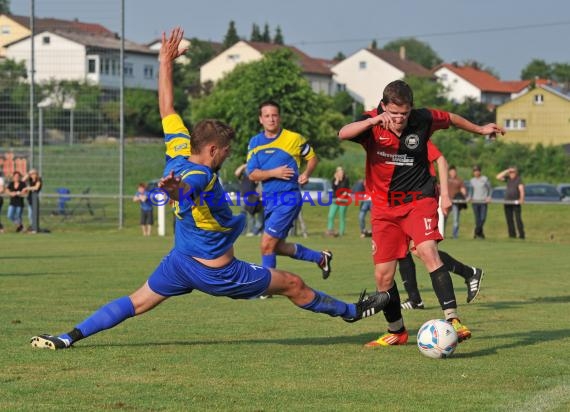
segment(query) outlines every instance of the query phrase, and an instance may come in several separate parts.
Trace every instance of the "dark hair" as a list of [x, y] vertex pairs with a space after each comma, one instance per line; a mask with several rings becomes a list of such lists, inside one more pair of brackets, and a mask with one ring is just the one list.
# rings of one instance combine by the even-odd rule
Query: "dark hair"
[[456, 166], [455, 165], [451, 165], [448, 167], [448, 171], [451, 170], [456, 170]]
[[262, 108], [263, 108], [267, 106], [272, 106], [276, 108], [277, 108], [278, 113], [280, 114], [280, 105], [276, 102], [272, 100], [265, 100], [267, 101], [263, 101], [259, 106], [259, 115], [261, 115]]
[[413, 94], [412, 90], [409, 85], [405, 82], [401, 80], [397, 80], [388, 84], [384, 89], [383, 93], [382, 102], [386, 105], [393, 103], [399, 106], [408, 105], [413, 108]]
[[204, 119], [196, 124], [192, 133], [191, 142], [191, 154], [199, 154], [206, 144], [213, 143], [223, 147], [229, 145], [231, 141], [235, 138], [235, 132], [232, 127], [221, 121], [214, 119]]
[[16, 171], [13, 172], [12, 177], [12, 178], [16, 175], [20, 176], [21, 178], [22, 176], [22, 174], [20, 172], [16, 170]]

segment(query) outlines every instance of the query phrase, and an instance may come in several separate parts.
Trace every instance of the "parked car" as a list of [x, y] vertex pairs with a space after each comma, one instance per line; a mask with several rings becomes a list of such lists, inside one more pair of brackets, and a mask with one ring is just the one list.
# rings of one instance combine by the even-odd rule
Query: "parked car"
[[310, 198], [316, 205], [319, 201], [320, 197], [320, 203], [324, 204], [328, 203], [332, 194], [332, 185], [329, 179], [310, 177], [308, 182], [304, 185], [301, 188], [302, 193], [308, 192]]
[[[562, 197], [554, 185], [543, 183], [533, 183], [525, 185], [525, 202], [560, 202]], [[491, 196], [493, 200], [504, 200], [506, 188], [505, 186], [494, 187]]]
[[562, 183], [557, 186], [557, 189], [562, 196], [562, 201], [566, 202], [570, 202], [570, 183]]
[[562, 198], [560, 193], [555, 186], [550, 184], [544, 183], [538, 183], [534, 184], [525, 184], [525, 202], [539, 201], [542, 202], [560, 202]]
[[506, 188], [506, 186], [497, 186], [499, 187], [495, 187], [492, 189], [491, 198], [494, 201], [500, 200], [504, 200], [505, 196]]

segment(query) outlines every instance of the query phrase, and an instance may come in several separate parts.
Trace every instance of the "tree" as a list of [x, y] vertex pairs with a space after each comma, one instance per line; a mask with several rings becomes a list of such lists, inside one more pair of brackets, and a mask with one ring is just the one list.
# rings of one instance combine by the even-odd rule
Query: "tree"
[[273, 43], [275, 44], [282, 45], [284, 44], [284, 40], [280, 26], [278, 25], [276, 29], [275, 35], [273, 39]]
[[406, 76], [404, 79], [410, 86], [413, 91], [414, 97], [414, 107], [436, 107], [443, 110], [450, 110], [451, 106], [445, 97], [445, 90], [442, 84], [429, 78], [414, 76]]
[[570, 89], [570, 64], [566, 63], [552, 63], [552, 75], [554, 79], [558, 82], [562, 84], [565, 89], [566, 90]]
[[262, 40], [260, 41], [267, 43], [271, 43], [271, 39], [270, 30], [268, 23], [265, 23], [264, 28], [262, 35]]
[[534, 80], [535, 78], [550, 79], [552, 76], [552, 70], [551, 66], [541, 59], [533, 59], [521, 72], [520, 76], [521, 80]]
[[341, 152], [339, 142], [336, 136], [338, 130], [346, 120], [344, 116], [332, 108], [332, 98], [314, 93], [307, 80], [303, 78], [294, 54], [289, 50], [283, 48], [267, 54], [261, 60], [238, 66], [217, 84], [210, 95], [192, 101], [192, 119], [219, 118], [229, 123], [236, 131], [236, 140], [233, 151], [244, 162], [249, 138], [260, 132], [258, 105], [264, 100], [273, 99], [281, 105], [283, 125], [296, 131], [307, 137], [319, 155], [323, 157], [334, 157]]
[[0, 14], [11, 14], [10, 9], [10, 0], [0, 0]]
[[192, 38], [190, 41], [190, 46], [186, 54], [189, 60], [188, 65], [180, 64], [175, 64], [174, 69], [174, 74], [175, 84], [183, 86], [187, 94], [194, 96], [199, 96], [203, 90], [200, 81], [200, 67], [209, 61], [216, 55], [216, 51], [210, 42], [200, 40], [196, 38]]
[[224, 50], [230, 47], [239, 41], [240, 41], [235, 25], [235, 24], [234, 20], [230, 21], [229, 26], [223, 41], [223, 48]]
[[346, 59], [346, 55], [341, 51], [339, 51], [333, 58], [333, 60], [337, 61], [341, 61], [345, 59]]
[[258, 25], [255, 23], [253, 23], [252, 28], [252, 32], [250, 37], [250, 41], [255, 42], [259, 42], [263, 41], [259, 25]]
[[390, 42], [384, 46], [384, 50], [389, 50], [399, 52], [401, 46], [405, 47], [406, 55], [406, 59], [414, 61], [419, 64], [428, 69], [435, 67], [443, 61], [431, 47], [430, 45], [414, 38], [401, 38]]
[[369, 48], [375, 50], [378, 48], [377, 40], [375, 39], [373, 39], [371, 43]]

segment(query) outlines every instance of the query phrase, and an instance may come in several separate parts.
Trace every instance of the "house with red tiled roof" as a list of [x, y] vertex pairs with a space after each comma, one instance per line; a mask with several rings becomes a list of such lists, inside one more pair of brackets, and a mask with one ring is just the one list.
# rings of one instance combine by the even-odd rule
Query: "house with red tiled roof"
[[403, 79], [405, 76], [432, 77], [432, 73], [421, 65], [406, 58], [405, 48], [401, 48], [399, 52], [368, 48], [360, 50], [343, 60], [335, 64], [331, 69], [334, 74], [334, 80], [338, 90], [346, 90], [356, 101], [361, 102], [366, 110], [376, 108], [382, 96], [383, 90], [387, 84], [395, 80]]
[[531, 84], [530, 80], [506, 81], [502, 81], [488, 72], [472, 66], [463, 66], [456, 64], [452, 64], [444, 63], [434, 68], [432, 71], [439, 81], [446, 89], [446, 96], [449, 100], [461, 103], [470, 98], [478, 102], [487, 104], [491, 107], [495, 107], [504, 103], [527, 92]]
[[[61, 31], [84, 33], [101, 36], [113, 37], [115, 34], [103, 26], [97, 23], [92, 23], [82, 22], [78, 20], [65, 20], [53, 18], [42, 18], [36, 17], [34, 20], [34, 29], [36, 33], [48, 30], [53, 30], [57, 29]], [[7, 14], [0, 14], [0, 57], [5, 57], [5, 45], [11, 43], [31, 35], [31, 28], [29, 16], [23, 16]]]
[[202, 84], [210, 82], [214, 83], [218, 81], [231, 71], [239, 64], [252, 62], [262, 59], [265, 54], [280, 48], [286, 48], [292, 51], [297, 58], [303, 75], [308, 81], [315, 92], [319, 93], [332, 94], [333, 90], [332, 81], [332, 73], [328, 62], [322, 59], [317, 59], [309, 56], [297, 48], [292, 46], [281, 45], [261, 42], [254, 42], [242, 40], [222, 52], [201, 67], [200, 72], [200, 80]]

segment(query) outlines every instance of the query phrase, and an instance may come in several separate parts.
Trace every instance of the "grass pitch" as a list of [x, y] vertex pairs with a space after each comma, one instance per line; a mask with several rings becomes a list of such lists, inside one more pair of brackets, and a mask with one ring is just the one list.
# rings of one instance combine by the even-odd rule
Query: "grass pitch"
[[[463, 238], [442, 242], [442, 249], [465, 262], [483, 267], [486, 271], [481, 294], [474, 303], [459, 305], [460, 314], [473, 333], [473, 339], [461, 344], [452, 358], [438, 361], [421, 356], [415, 345], [415, 333], [424, 320], [442, 317], [427, 274], [418, 261], [418, 279], [427, 310], [403, 312], [411, 337], [407, 346], [370, 350], [361, 346], [386, 329], [382, 315], [353, 324], [298, 309], [281, 296], [270, 300], [235, 301], [225, 298], [213, 298], [198, 292], [169, 300], [151, 312], [78, 343], [74, 349], [63, 351], [32, 350], [28, 342], [33, 334], [65, 332], [109, 300], [129, 293], [142, 284], [171, 246], [173, 238], [142, 238], [136, 226], [123, 231], [56, 232], [46, 235], [1, 234], [0, 288], [2, 295], [0, 317], [2, 332], [0, 339], [0, 410], [56, 410], [227, 411], [345, 411], [366, 410], [563, 411], [570, 410], [570, 303], [568, 242], [554, 242], [529, 230], [528, 241], [507, 241], [499, 208], [491, 215], [487, 241], [469, 240], [469, 213], [465, 214]], [[349, 235], [332, 240], [321, 235], [323, 211], [306, 211], [311, 231], [309, 239], [290, 238], [318, 249], [329, 247], [334, 251], [333, 274], [324, 282], [317, 267], [311, 264], [280, 258], [277, 265], [301, 274], [311, 286], [353, 302], [362, 288], [374, 288], [369, 240], [357, 238], [356, 213], [349, 211]], [[236, 254], [243, 259], [258, 262], [258, 238], [241, 237], [236, 246]], [[459, 277], [453, 277], [459, 302], [465, 302], [466, 290]], [[527, 228], [545, 226], [527, 214]], [[562, 227], [568, 208], [554, 220]]]

